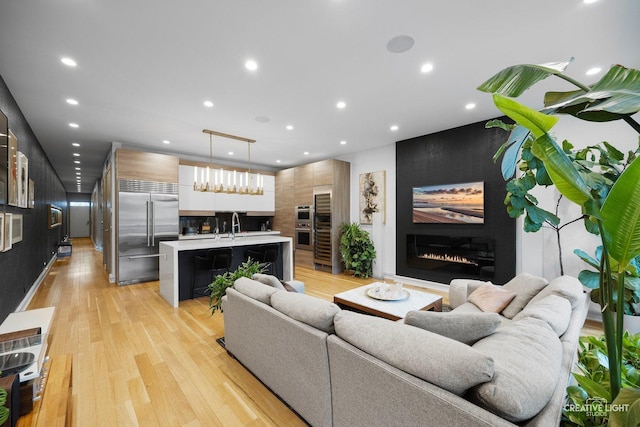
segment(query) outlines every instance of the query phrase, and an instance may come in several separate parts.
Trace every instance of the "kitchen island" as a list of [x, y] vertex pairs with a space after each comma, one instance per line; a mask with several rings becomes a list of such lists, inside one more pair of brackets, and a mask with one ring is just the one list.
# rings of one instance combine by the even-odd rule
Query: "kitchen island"
[[234, 269], [244, 261], [244, 253], [252, 247], [257, 247], [264, 244], [277, 243], [280, 247], [279, 263], [282, 263], [280, 271], [285, 281], [292, 280], [294, 268], [293, 259], [293, 243], [291, 238], [277, 235], [253, 235], [246, 233], [238, 233], [235, 239], [225, 237], [218, 240], [208, 239], [180, 240], [160, 243], [159, 271], [160, 281], [160, 294], [166, 301], [174, 307], [178, 307], [179, 301], [191, 298], [191, 289], [193, 277], [192, 266], [193, 256], [205, 254], [208, 249], [232, 247], [233, 251], [232, 269]]

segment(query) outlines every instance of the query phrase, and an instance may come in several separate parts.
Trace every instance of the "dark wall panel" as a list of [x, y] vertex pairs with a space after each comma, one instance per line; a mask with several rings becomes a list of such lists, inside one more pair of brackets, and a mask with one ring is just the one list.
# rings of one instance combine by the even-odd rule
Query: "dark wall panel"
[[62, 208], [64, 217], [68, 216], [66, 193], [60, 180], [3, 79], [0, 76], [0, 109], [8, 118], [9, 127], [18, 139], [18, 149], [27, 156], [29, 163], [29, 178], [34, 181], [35, 207], [31, 210], [0, 204], [0, 212], [23, 214], [23, 240], [13, 245], [12, 249], [6, 252], [0, 252], [0, 324], [10, 312], [14, 312], [57, 249], [57, 244], [66, 233], [66, 225], [50, 230], [47, 225], [47, 204], [53, 204]]
[[[407, 234], [437, 236], [491, 238], [495, 240], [495, 273], [493, 277], [486, 278], [501, 284], [507, 281], [515, 274], [515, 221], [508, 216], [503, 202], [505, 195], [505, 183], [500, 172], [500, 164], [493, 162], [492, 157], [508, 136], [506, 132], [498, 129], [485, 129], [485, 121], [478, 123], [398, 142], [396, 146], [397, 195], [396, 206], [397, 223], [396, 238], [396, 270], [399, 275], [446, 283], [451, 279], [460, 276], [453, 273], [448, 276], [430, 274], [428, 270], [413, 267], [407, 264]], [[484, 224], [414, 224], [412, 213], [412, 187], [473, 182], [484, 181], [485, 209]]]

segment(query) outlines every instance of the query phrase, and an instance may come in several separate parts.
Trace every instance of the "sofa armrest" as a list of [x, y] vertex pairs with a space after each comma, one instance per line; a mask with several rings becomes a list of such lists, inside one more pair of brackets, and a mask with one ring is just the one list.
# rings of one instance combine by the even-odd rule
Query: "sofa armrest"
[[449, 285], [449, 306], [453, 309], [467, 302], [468, 296], [481, 286], [488, 282], [469, 279], [452, 279]]

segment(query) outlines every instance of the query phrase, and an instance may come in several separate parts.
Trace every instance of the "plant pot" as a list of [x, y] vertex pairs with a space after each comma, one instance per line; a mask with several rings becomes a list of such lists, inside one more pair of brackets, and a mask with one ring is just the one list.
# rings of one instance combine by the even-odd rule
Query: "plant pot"
[[[630, 335], [639, 334], [640, 332], [640, 315], [629, 315], [623, 314], [623, 326], [624, 330], [629, 332]], [[614, 319], [616, 319], [616, 313], [613, 311]]]
[[624, 315], [623, 324], [624, 329], [628, 331], [631, 335], [640, 333], [640, 316], [636, 315]]

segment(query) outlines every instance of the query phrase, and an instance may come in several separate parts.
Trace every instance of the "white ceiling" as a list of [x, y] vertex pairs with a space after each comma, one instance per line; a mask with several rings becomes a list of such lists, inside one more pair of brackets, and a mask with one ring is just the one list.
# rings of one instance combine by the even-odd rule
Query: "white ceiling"
[[[279, 169], [354, 152], [498, 116], [490, 96], [475, 90], [479, 84], [505, 66], [520, 63], [540, 63], [576, 58], [568, 74], [588, 84], [599, 77], [586, 77], [587, 69], [598, 66], [605, 70], [614, 63], [640, 69], [640, 0], [601, 0], [589, 5], [580, 0], [485, 0], [430, 1], [424, 0], [275, 0], [269, 1], [173, 0], [5, 0], [0, 2], [0, 72], [68, 191], [77, 192], [72, 152], [79, 152], [82, 163], [82, 192], [90, 192], [113, 141], [139, 149], [170, 152], [209, 160], [209, 143], [205, 128], [258, 140], [252, 147], [253, 164]], [[236, 161], [246, 162], [246, 144], [214, 137], [214, 157], [229, 161], [228, 150], [234, 150]], [[386, 42], [397, 35], [409, 35], [416, 40], [412, 49], [403, 53], [389, 53]], [[557, 79], [523, 98], [527, 102], [539, 103], [543, 87], [565, 88]], [[250, 72], [243, 65], [250, 57], [259, 63], [258, 71]], [[59, 60], [66, 56], [77, 60], [77, 68], [68, 68]], [[424, 75], [419, 68], [428, 61], [434, 65], [433, 71]], [[64, 100], [74, 97], [80, 104], [72, 107]], [[339, 99], [347, 103], [346, 109], [336, 109]], [[214, 102], [214, 108], [203, 107], [205, 99]], [[464, 108], [471, 101], [478, 106], [471, 111]], [[269, 117], [269, 123], [256, 121], [255, 117]], [[68, 127], [70, 121], [79, 124], [78, 130]], [[400, 130], [389, 131], [394, 123]]]

